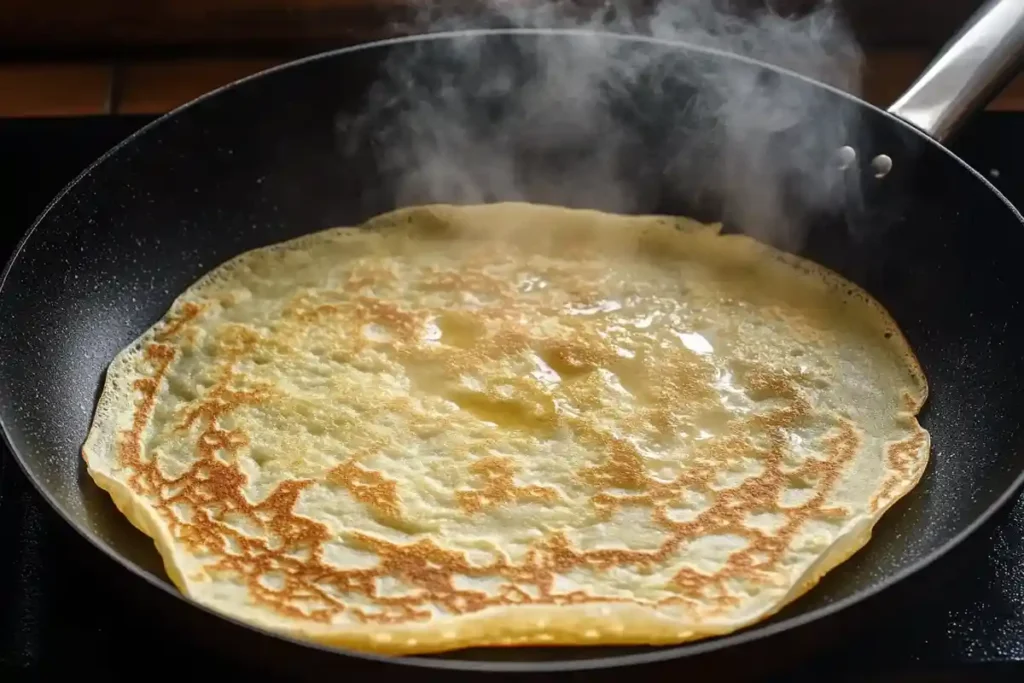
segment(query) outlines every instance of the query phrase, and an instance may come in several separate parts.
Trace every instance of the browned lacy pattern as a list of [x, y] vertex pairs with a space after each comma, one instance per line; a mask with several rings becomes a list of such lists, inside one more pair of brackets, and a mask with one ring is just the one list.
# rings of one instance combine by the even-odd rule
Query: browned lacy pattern
[[[208, 576], [188, 576], [185, 581], [243, 580], [251, 602], [283, 617], [321, 624], [336, 623], [341, 615], [362, 624], [426, 623], [441, 614], [466, 615], [497, 606], [631, 603], [690, 616], [692, 621], [739, 606], [736, 584], [749, 593], [785, 582], [789, 551], [807, 522], [842, 523], [853, 511], [835, 502], [837, 488], [863, 445], [863, 431], [841, 411], [831, 413], [815, 445], [815, 457], [794, 458], [792, 433], [822, 419], [809, 401], [825, 375], [754, 360], [734, 363], [736, 387], [763, 408], [740, 415], [722, 415], [714, 389], [714, 369], [700, 354], [682, 346], [665, 353], [656, 366], [615, 352], [614, 334], [595, 335], [585, 325], [543, 335], [533, 334], [521, 285], [487, 273], [484, 263], [513, 262], [522, 255], [510, 247], [499, 256], [492, 245], [463, 253], [464, 262], [481, 267], [421, 269], [417, 286], [421, 292], [476, 292], [486, 299], [472, 314], [449, 307], [405, 307], [372, 292], [395, 283], [396, 271], [372, 259], [355, 260], [339, 287], [296, 292], [280, 316], [313, 328], [345, 321], [347, 331], [371, 325], [386, 335], [389, 353], [401, 359], [415, 385], [529, 351], [561, 379], [560, 391], [579, 410], [562, 410], [551, 395], [530, 388], [528, 379], [504, 377], [505, 393], [446, 384], [445, 397], [466, 414], [493, 427], [544, 436], [564, 432], [599, 457], [574, 471], [573, 480], [589, 492], [589, 514], [599, 523], [627, 510], [641, 510], [662, 533], [660, 546], [644, 549], [578, 546], [565, 531], [550, 527], [517, 559], [499, 551], [482, 563], [429, 537], [402, 543], [352, 528], [333, 533], [327, 524], [295, 512], [302, 492], [317, 483], [347, 492], [373, 519], [394, 529], [416, 528], [403, 505], [403, 484], [366, 464], [379, 448], [352, 449], [322, 476], [284, 478], [255, 503], [245, 494], [249, 479], [239, 461], [254, 437], [231, 419], [243, 406], [272, 406], [281, 388], [240, 375], [239, 360], [290, 351], [290, 338], [232, 322], [215, 325], [217, 381], [178, 409], [175, 429], [194, 441], [194, 459], [172, 477], [158, 463], [159, 452], [147, 452], [146, 431], [172, 367], [197, 332], [213, 299], [182, 303], [143, 343], [144, 375], [134, 381], [136, 400], [131, 425], [117, 439], [117, 456], [131, 490], [155, 509], [180, 550], [202, 559]], [[518, 460], [484, 446], [456, 465], [462, 473], [453, 497], [459, 514], [472, 517], [524, 505], [568, 505], [558, 485], [518, 483]], [[558, 577], [581, 568], [594, 573], [624, 569], [641, 576], [668, 565], [695, 540], [714, 536], [743, 539], [719, 568], [707, 571], [681, 565], [660, 589], [667, 597], [648, 598], [559, 586]], [[866, 509], [885, 508], [919, 476], [928, 435], [915, 425], [910, 437], [890, 444]], [[652, 470], [632, 433], [656, 442], [692, 428], [699, 420], [718, 419], [719, 434], [693, 440], [690, 460], [669, 479]], [[560, 282], [557, 267], [544, 275], [569, 297], [541, 312], [555, 316], [563, 306], [599, 306], [605, 298], [603, 269], [581, 249], [575, 279]], [[589, 415], [603, 400], [592, 380], [603, 370], [628, 367], [632, 371], [619, 373], [625, 391], [645, 399], [618, 430]], [[338, 362], [367, 362], [359, 353], [376, 342], [351, 333], [318, 350]], [[343, 568], [325, 558], [325, 543], [339, 542], [377, 557], [373, 567]], [[447, 427], [421, 414], [410, 418], [414, 434], [430, 435]], [[497, 590], [477, 590], [458, 585], [457, 577], [494, 580]], [[382, 579], [396, 580], [409, 589], [399, 596], [380, 591]], [[429, 346], [417, 343], [432, 325], [447, 343]], [[408, 399], [396, 395], [385, 409], [409, 412]], [[682, 520], [673, 508], [683, 501], [700, 511]], [[757, 515], [776, 516], [770, 529], [749, 522]], [[536, 633], [521, 642], [546, 642], [542, 618]], [[799, 504], [781, 504], [783, 493], [802, 492]], [[915, 413], [919, 401], [903, 389], [902, 401]], [[723, 485], [728, 474], [748, 474]]]

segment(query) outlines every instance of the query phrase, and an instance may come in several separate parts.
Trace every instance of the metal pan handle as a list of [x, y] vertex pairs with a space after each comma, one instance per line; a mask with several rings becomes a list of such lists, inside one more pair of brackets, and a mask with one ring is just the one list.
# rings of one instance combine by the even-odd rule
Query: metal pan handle
[[988, 0], [952, 40], [947, 43], [923, 73], [897, 101], [887, 110], [940, 142], [949, 138], [968, 117], [989, 102], [1019, 70], [1024, 56], [1024, 0]]

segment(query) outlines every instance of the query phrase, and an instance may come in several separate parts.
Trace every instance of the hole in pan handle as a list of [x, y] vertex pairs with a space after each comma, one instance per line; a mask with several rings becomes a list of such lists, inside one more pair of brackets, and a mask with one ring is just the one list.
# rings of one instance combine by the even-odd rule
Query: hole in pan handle
[[1024, 0], [988, 0], [970, 19], [957, 35], [947, 43], [922, 74], [887, 111], [904, 120], [940, 142], [947, 140], [972, 114], [985, 105], [1017, 74], [1024, 57]]

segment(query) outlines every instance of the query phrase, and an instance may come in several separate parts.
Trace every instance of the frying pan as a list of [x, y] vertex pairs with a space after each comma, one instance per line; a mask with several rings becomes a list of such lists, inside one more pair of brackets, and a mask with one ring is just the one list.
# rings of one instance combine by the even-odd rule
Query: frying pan
[[[131, 581], [212, 642], [285, 662], [290, 673], [344, 669], [355, 658], [450, 669], [523, 671], [587, 669], [727, 654], [841, 620], [856, 605], [915, 574], [956, 547], [1017, 492], [1024, 478], [1022, 414], [1024, 407], [1023, 218], [984, 178], [939, 144], [1012, 73], [1024, 43], [1024, 6], [1017, 0], [990, 1], [889, 113], [786, 70], [716, 50], [640, 37], [564, 30], [485, 30], [397, 39], [332, 52], [276, 68], [214, 92], [156, 121], [114, 148], [65, 188], [30, 229], [7, 266], [0, 288], [0, 420], [11, 451], [42, 496], [81, 536], [131, 573]], [[480, 79], [473, 66], [449, 64], [454, 42], [477, 50], [479, 65], [512, 64], [512, 87], [486, 96], [462, 123], [487, 140], [537, 68], [537, 49], [580, 42], [606, 47], [605, 54], [642, 56], [646, 71], [624, 87], [608, 89], [607, 119], [578, 135], [552, 136], [539, 145], [511, 148], [520, 184], [485, 186], [476, 200], [523, 198], [577, 205], [602, 204], [606, 193], [580, 192], [600, 150], [614, 137], [618, 185], [631, 199], [629, 209], [725, 218], [728, 230], [747, 228], [728, 174], [701, 172], [734, 150], [713, 119], [723, 100], [710, 107], [700, 75], [727, 69], [767, 92], [784, 91], [809, 105], [807, 120], [838, 124], [780, 127], [756, 139], [761, 161], [800, 148], [800, 163], [780, 166], [777, 201], [802, 229], [794, 249], [840, 272], [873, 293], [895, 317], [919, 356], [933, 391], [921, 419], [933, 438], [932, 459], [920, 485], [884, 517], [869, 545], [777, 617], [735, 634], [672, 648], [481, 650], [392, 660], [297, 643], [218, 616], [180, 596], [166, 578], [151, 542], [134, 530], [84, 474], [79, 453], [109, 359], [163, 314], [175, 296], [208, 269], [244, 250], [334, 225], [353, 225], [376, 213], [419, 199], [447, 200], [461, 188], [409, 183], [409, 159], [387, 153], [408, 141], [409, 112], [451, 78]], [[444, 148], [450, 167], [470, 166], [472, 148]], [[411, 61], [417, 67], [398, 74], [392, 65]], [[369, 101], [382, 105], [365, 116]]]

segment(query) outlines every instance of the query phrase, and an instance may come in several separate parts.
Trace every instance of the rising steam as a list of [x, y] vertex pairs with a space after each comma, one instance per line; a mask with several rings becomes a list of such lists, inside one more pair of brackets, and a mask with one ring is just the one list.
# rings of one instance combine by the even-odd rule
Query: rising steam
[[[399, 205], [430, 202], [463, 203], [518, 199], [623, 212], [697, 212], [704, 205], [733, 226], [789, 249], [799, 244], [805, 215], [840, 202], [841, 183], [834, 169], [834, 151], [851, 139], [854, 109], [840, 97], [740, 60], [670, 47], [657, 41], [680, 42], [764, 61], [856, 93], [860, 80], [861, 54], [833, 4], [825, 0], [798, 16], [785, 16], [771, 7], [742, 11], [738, 3], [721, 0], [669, 0], [641, 4], [612, 0], [591, 7], [582, 3], [487, 0], [475, 13], [452, 16], [439, 5], [423, 4], [402, 32], [417, 33], [486, 28], [569, 29], [582, 33], [500, 37], [475, 34], [407, 44], [393, 50], [363, 112], [340, 125], [348, 153], [372, 153]], [[609, 36], [608, 32], [651, 38], [646, 44]]]

